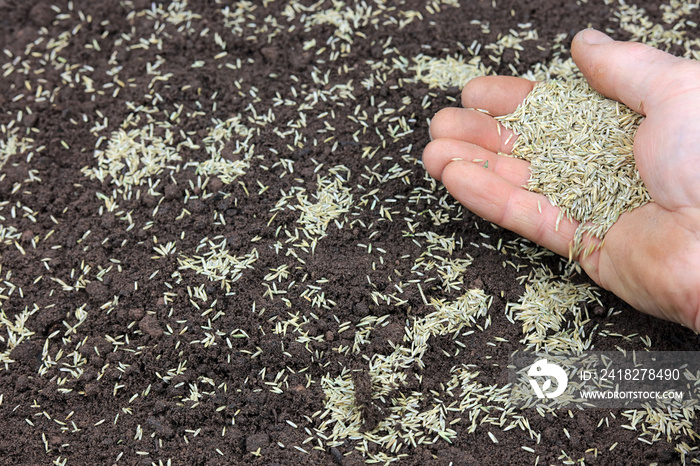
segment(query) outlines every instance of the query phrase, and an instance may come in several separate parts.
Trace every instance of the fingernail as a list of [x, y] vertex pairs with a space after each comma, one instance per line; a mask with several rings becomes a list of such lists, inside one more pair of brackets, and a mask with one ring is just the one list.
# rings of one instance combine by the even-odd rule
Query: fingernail
[[595, 29], [590, 28], [585, 30], [581, 34], [581, 38], [586, 44], [591, 45], [597, 45], [606, 43], [614, 41], [613, 39], [607, 35]]

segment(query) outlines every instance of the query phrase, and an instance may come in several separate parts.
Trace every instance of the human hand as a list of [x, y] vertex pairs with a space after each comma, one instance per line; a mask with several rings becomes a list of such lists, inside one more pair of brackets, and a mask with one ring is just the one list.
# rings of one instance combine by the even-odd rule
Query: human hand
[[[572, 57], [590, 85], [605, 96], [619, 101], [646, 116], [635, 135], [634, 154], [638, 170], [654, 202], [623, 214], [609, 230], [601, 247], [586, 257], [575, 257], [589, 276], [602, 287], [610, 290], [637, 309], [700, 331], [700, 112], [700, 62], [679, 58], [640, 43], [614, 41], [603, 33], [590, 29], [578, 33], [572, 43]], [[542, 195], [525, 189], [529, 175], [529, 162], [497, 154], [510, 153], [515, 137], [491, 117], [512, 113], [534, 87], [534, 82], [514, 77], [495, 76], [471, 79], [462, 91], [462, 108], [444, 108], [433, 119], [430, 126], [432, 140], [423, 151], [423, 162], [431, 176], [442, 181], [450, 193], [467, 208], [485, 219], [517, 233], [561, 255], [567, 256], [578, 223], [561, 221], [558, 230], [554, 227], [559, 211]], [[584, 250], [599, 239], [584, 236]], [[486, 109], [491, 116], [476, 110]]]

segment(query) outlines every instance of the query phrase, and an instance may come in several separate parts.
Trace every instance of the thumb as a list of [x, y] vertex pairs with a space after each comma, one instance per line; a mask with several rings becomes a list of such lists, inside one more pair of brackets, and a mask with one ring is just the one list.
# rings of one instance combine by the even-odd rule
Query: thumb
[[642, 43], [617, 41], [594, 29], [586, 29], [578, 33], [573, 40], [571, 50], [573, 59], [591, 86], [603, 95], [621, 102], [637, 112], [645, 114], [662, 105], [672, 93], [676, 95], [686, 89], [679, 89], [679, 84], [687, 86], [688, 79], [678, 82], [677, 77], [685, 75], [673, 69], [687, 65], [686, 61]]

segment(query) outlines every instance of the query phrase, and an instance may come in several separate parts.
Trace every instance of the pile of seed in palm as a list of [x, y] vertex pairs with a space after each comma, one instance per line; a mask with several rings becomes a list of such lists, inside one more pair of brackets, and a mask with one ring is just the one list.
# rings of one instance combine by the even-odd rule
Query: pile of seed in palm
[[595, 246], [588, 246], [584, 252], [583, 238], [584, 232], [602, 239], [621, 214], [652, 201], [641, 179], [634, 160], [633, 149], [634, 135], [644, 117], [616, 101], [606, 98], [594, 90], [582, 79], [539, 82], [519, 107], [511, 114], [496, 119], [519, 135], [514, 144], [511, 155], [529, 161], [531, 174], [527, 187], [532, 191], [544, 194], [553, 205], [562, 209], [556, 227], [563, 216], [580, 222], [570, 249], [570, 257], [577, 257], [582, 251], [584, 255], [590, 254]]

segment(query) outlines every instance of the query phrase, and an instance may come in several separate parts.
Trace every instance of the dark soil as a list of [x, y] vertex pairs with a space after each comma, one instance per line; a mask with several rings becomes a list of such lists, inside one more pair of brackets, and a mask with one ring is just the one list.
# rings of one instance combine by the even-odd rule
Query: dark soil
[[[393, 64], [422, 54], [442, 58], [465, 52], [473, 41], [486, 45], [529, 22], [539, 38], [525, 41], [518, 57], [511, 48], [483, 61], [496, 74], [522, 73], [549, 59], [579, 30], [589, 25], [628, 39], [603, 1], [464, 1], [461, 8], [414, 0], [347, 4], [334, 10], [359, 17], [349, 33], [330, 21], [307, 27], [303, 22], [315, 12], [333, 9], [333, 2], [281, 1], [237, 2], [226, 11], [224, 2], [205, 0], [160, 5], [141, 0], [113, 2], [0, 0], [0, 125], [0, 353], [7, 362], [0, 366], [0, 464], [357, 464], [389, 449], [351, 438], [333, 444], [321, 417], [327, 406], [322, 384], [349, 372], [364, 433], [373, 431], [388, 414], [392, 397], [375, 397], [367, 363], [374, 354], [388, 354], [404, 340], [406, 324], [433, 311], [422, 299], [452, 300], [474, 287], [492, 296], [489, 327], [461, 338], [465, 346], [458, 355], [451, 335], [431, 338], [421, 367], [407, 368], [407, 386], [391, 396], [416, 392], [444, 397], [451, 367], [475, 363], [481, 384], [504, 384], [507, 354], [521, 347], [522, 328], [505, 318], [506, 303], [516, 302], [525, 289], [517, 278], [533, 270], [530, 261], [495, 249], [496, 244], [517, 244], [517, 237], [478, 219], [455, 203], [442, 187], [430, 181], [418, 160], [429, 138], [427, 120], [441, 107], [458, 105], [458, 88], [430, 88]], [[636, 440], [641, 432], [625, 430], [619, 411], [591, 410], [543, 416], [524, 411], [540, 442], [518, 427], [505, 432], [490, 424], [471, 431], [467, 419], [450, 424], [457, 438], [402, 447], [399, 464], [553, 464], [582, 459], [588, 464], [680, 463], [675, 444], [695, 442], [683, 435], [649, 445]], [[643, 315], [603, 291], [601, 306], [589, 305], [594, 350], [644, 349], [647, 335], [654, 351], [698, 351], [700, 338], [687, 329]], [[165, 164], [127, 196], [110, 175], [101, 181], [84, 174], [98, 165], [94, 149], [105, 150], [114, 133], [140, 129], [152, 123], [155, 128], [144, 147], [162, 137], [182, 158]], [[328, 223], [324, 235], [302, 233], [299, 205], [320, 202], [313, 196], [336, 172], [353, 197], [349, 210]], [[427, 248], [427, 238], [411, 231], [454, 237], [458, 245], [450, 259], [473, 259], [456, 288], [444, 288], [438, 271], [418, 261]], [[249, 267], [228, 276], [230, 288], [182, 265], [184, 260], [208, 252], [213, 244], [225, 240], [230, 257], [258, 253]], [[210, 128], [238, 114], [245, 127], [220, 144], [221, 157], [230, 163], [248, 161], [245, 174], [232, 180], [202, 173]], [[357, 351], [351, 351], [362, 318], [386, 316]], [[28, 143], [4, 160], [3, 144], [14, 134]], [[655, 2], [644, 0], [653, 23], [663, 21]], [[563, 262], [548, 256], [545, 265], [558, 272]], [[162, 257], [156, 249], [170, 243], [177, 249]], [[411, 10], [422, 15], [401, 27]], [[686, 29], [689, 38], [699, 37], [696, 29]], [[687, 19], [700, 22], [696, 9]], [[349, 95], [340, 87], [352, 81]], [[447, 422], [461, 416], [450, 411]], [[287, 205], [274, 209], [289, 194]]]

